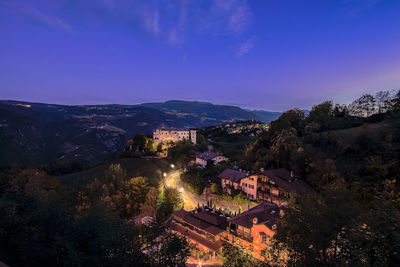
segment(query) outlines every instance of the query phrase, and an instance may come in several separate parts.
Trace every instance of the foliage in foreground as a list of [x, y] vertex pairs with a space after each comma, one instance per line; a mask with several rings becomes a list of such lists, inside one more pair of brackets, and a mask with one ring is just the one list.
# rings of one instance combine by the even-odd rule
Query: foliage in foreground
[[[42, 171], [32, 169], [22, 170], [16, 168], [4, 170], [0, 175], [0, 260], [11, 266], [166, 266], [184, 266], [188, 254], [187, 241], [166, 231], [161, 219], [155, 221], [151, 228], [144, 225], [136, 226], [134, 222], [135, 216], [151, 216], [156, 219], [159, 217], [165, 219], [180, 201], [179, 194], [166, 193], [161, 201], [157, 199], [158, 193], [154, 187], [149, 187], [145, 177], [140, 177], [124, 180], [125, 171], [117, 165], [112, 165], [101, 179], [97, 179], [83, 191], [74, 192], [62, 186], [55, 177], [49, 176]], [[162, 205], [173, 208], [160, 213], [159, 209]]]

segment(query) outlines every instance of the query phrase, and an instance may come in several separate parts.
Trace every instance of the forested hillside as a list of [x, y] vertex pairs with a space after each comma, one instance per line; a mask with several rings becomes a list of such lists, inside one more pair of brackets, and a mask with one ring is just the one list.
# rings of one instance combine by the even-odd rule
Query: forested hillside
[[400, 161], [400, 92], [392, 96], [387, 92], [380, 92], [375, 96], [365, 95], [348, 106], [336, 105], [329, 101], [314, 106], [307, 117], [300, 109], [293, 109], [286, 112], [277, 120], [271, 123], [269, 131], [264, 133], [252, 144], [247, 147], [242, 156], [242, 165], [249, 169], [284, 167], [303, 177], [314, 188], [314, 192], [298, 197], [290, 204], [276, 237], [276, 243], [272, 252], [276, 257], [276, 264], [280, 264], [278, 256], [285, 252], [289, 257], [291, 264], [306, 266], [329, 265], [355, 265], [364, 264], [370, 266], [395, 266], [400, 264]]

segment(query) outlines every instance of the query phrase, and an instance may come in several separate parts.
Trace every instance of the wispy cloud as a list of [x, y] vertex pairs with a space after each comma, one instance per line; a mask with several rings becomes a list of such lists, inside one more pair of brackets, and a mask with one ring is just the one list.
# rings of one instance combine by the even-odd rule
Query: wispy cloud
[[145, 30], [157, 36], [161, 33], [159, 22], [159, 18], [160, 16], [159, 11], [157, 7], [147, 6], [147, 5], [143, 7], [140, 13], [141, 13], [143, 26]]
[[229, 18], [229, 26], [232, 31], [240, 33], [247, 29], [251, 22], [252, 14], [251, 10], [248, 6], [243, 4], [236, 7], [234, 12]]
[[48, 14], [40, 10], [30, 3], [21, 1], [16, 1], [14, 2], [0, 2], [0, 4], [8, 7], [27, 17], [31, 18], [53, 28], [63, 30], [69, 33], [73, 33], [72, 27], [59, 17], [51, 14]]
[[253, 15], [251, 9], [246, 0], [216, 0], [194, 1], [183, 0], [171, 1], [137, 0], [134, 6], [135, 12], [133, 13], [134, 19], [139, 20], [143, 30], [161, 39], [174, 46], [180, 47], [183, 45], [187, 35], [197, 33], [216, 35], [222, 34], [225, 35], [233, 35], [237, 36], [245, 32], [251, 25]]
[[235, 55], [238, 57], [241, 57], [247, 54], [254, 46], [254, 41], [252, 39], [248, 39], [250, 40], [245, 41], [236, 51]]
[[201, 14], [200, 23], [200, 29], [204, 31], [208, 31], [214, 34], [236, 34], [234, 35], [240, 34], [244, 32], [251, 26], [252, 20], [253, 15], [250, 7], [246, 0], [216, 0], [211, 2], [210, 6]]
[[61, 29], [72, 34], [72, 28], [63, 17], [57, 16], [63, 10], [68, 10], [70, 14], [75, 14], [79, 17], [88, 20], [93, 19], [100, 21], [110, 19], [112, 23], [123, 23], [129, 26], [133, 25], [154, 38], [176, 47], [183, 47], [190, 35], [199, 34], [232, 36], [236, 38], [241, 38], [251, 26], [253, 19], [253, 14], [250, 6], [246, 0], [177, 0], [171, 1], [149, 0], [89, 0], [81, 1], [57, 0], [57, 8], [47, 8], [52, 5], [46, 1], [24, 0], [0, 0], [0, 5], [2, 3], [22, 14], [36, 20], [53, 28]]

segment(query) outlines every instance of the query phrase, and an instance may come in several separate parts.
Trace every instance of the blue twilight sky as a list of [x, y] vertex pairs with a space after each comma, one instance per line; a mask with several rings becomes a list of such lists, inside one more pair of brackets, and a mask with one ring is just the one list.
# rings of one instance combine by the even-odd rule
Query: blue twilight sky
[[400, 88], [400, 0], [172, 0], [0, 0], [0, 99], [9, 99], [67, 104], [97, 104], [110, 103], [131, 104], [172, 99], [198, 100], [221, 104], [233, 104], [248, 108], [271, 110], [285, 110], [293, 107], [308, 108], [324, 100], [346, 103], [367, 92]]

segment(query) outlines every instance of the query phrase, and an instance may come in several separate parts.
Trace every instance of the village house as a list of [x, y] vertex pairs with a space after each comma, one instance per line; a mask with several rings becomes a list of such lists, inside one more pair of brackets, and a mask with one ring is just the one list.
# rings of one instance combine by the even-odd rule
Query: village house
[[231, 169], [226, 169], [217, 177], [221, 179], [221, 185], [224, 191], [231, 195], [233, 193], [232, 189], [242, 191], [249, 199], [253, 200], [257, 200], [257, 176], [249, 173], [250, 172], [239, 171]]
[[311, 189], [311, 187], [303, 181], [297, 176], [294, 173], [282, 168], [278, 169], [265, 170], [261, 169], [258, 175], [257, 198], [259, 200], [263, 200], [280, 205], [288, 205], [288, 199], [295, 196], [295, 195], [303, 193]]
[[190, 129], [192, 130], [186, 129], [170, 129], [163, 128], [159, 129], [156, 129], [153, 133], [153, 139], [158, 145], [159, 143], [176, 142], [185, 140], [189, 140], [194, 144], [196, 144], [196, 139], [197, 137], [196, 130]]
[[270, 259], [267, 249], [279, 226], [280, 220], [284, 215], [284, 211], [276, 205], [271, 203], [264, 202], [259, 205], [240, 214], [232, 218], [221, 213], [219, 213], [207, 208], [199, 208], [192, 212], [181, 210], [177, 211], [172, 214], [171, 227], [172, 231], [186, 237], [191, 245], [199, 249], [208, 254], [210, 261], [221, 254], [223, 246], [229, 244], [240, 248], [250, 255], [260, 260], [266, 260]]
[[262, 200], [279, 205], [288, 205], [288, 199], [300, 193], [303, 193], [311, 188], [297, 176], [285, 169], [281, 168], [282, 169], [272, 169], [266, 171], [262, 169], [256, 173], [252, 173], [238, 170], [226, 169], [217, 177], [221, 179], [221, 185], [224, 191], [231, 195], [233, 193], [233, 189], [242, 191], [250, 200]]
[[225, 242], [243, 249], [248, 254], [260, 260], [266, 260], [270, 259], [267, 249], [271, 243], [270, 241], [274, 236], [280, 223], [280, 219], [284, 216], [284, 211], [276, 205], [271, 203], [263, 202], [263, 203], [228, 220], [228, 225], [227, 230], [222, 233], [222, 238]]
[[196, 153], [196, 164], [203, 167], [206, 167], [209, 160], [213, 161], [214, 165], [215, 165], [220, 162], [229, 160], [225, 157], [224, 156], [217, 153], [211, 151], [207, 151], [207, 152], [200, 153]]
[[182, 209], [173, 213], [171, 224], [172, 231], [181, 235], [185, 236], [192, 245], [208, 254], [209, 254], [210, 260], [220, 254], [223, 243], [221, 239], [221, 233], [224, 232], [227, 226], [227, 218], [222, 214], [217, 213], [207, 208], [199, 208], [192, 212], [189, 212]]

